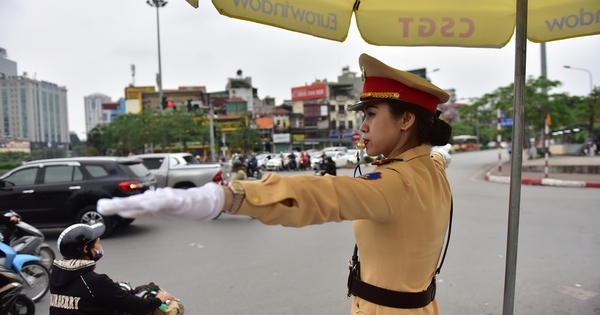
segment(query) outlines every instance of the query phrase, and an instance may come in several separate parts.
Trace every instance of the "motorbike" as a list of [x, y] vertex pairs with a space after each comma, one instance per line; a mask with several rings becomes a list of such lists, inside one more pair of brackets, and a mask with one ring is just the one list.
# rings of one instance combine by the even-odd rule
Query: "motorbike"
[[[121, 281], [117, 282], [121, 289], [129, 293], [137, 296], [142, 298], [146, 298], [155, 297], [161, 289], [159, 286], [151, 282], [147, 285], [141, 285], [134, 288], [129, 282]], [[160, 314], [173, 315], [184, 315], [184, 305], [180, 303], [180, 299], [176, 299], [173, 301], [168, 300], [152, 313], [154, 315]], [[115, 315], [128, 315], [119, 312]]]
[[298, 170], [297, 165], [297, 163], [295, 157], [290, 157], [287, 162], [286, 162], [284, 166], [284, 170], [289, 171], [294, 171]]
[[23, 293], [22, 294], [23, 287], [21, 278], [13, 271], [5, 267], [4, 265], [0, 265], [0, 315], [35, 315], [35, 305], [33, 301]]
[[259, 180], [261, 179], [263, 174], [262, 175], [262, 170], [258, 167], [252, 169], [248, 167], [247, 170], [247, 176], [249, 177], [253, 177]]
[[4, 266], [8, 269], [14, 271], [21, 281], [22, 285], [23, 285], [22, 292], [34, 302], [38, 302], [45, 296], [49, 289], [50, 283], [50, 273], [48, 269], [39, 262], [41, 258], [27, 254], [19, 254], [11, 247], [1, 242], [0, 243], [0, 264]]
[[[8, 244], [19, 254], [28, 254], [36, 256], [40, 258], [40, 263], [45, 266], [50, 271], [55, 258], [55, 254], [51, 247], [48, 244], [44, 243], [45, 238], [43, 233], [33, 226], [20, 220], [20, 216], [15, 212], [11, 210], [5, 214], [3, 219], [9, 235], [9, 240]], [[19, 221], [15, 223], [10, 221], [10, 218], [15, 216], [18, 217]]]

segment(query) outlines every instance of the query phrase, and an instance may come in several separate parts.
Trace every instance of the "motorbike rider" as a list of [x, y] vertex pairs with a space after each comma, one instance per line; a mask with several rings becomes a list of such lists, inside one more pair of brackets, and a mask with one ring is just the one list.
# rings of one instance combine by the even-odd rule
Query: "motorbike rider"
[[322, 153], [320, 157], [318, 162], [318, 166], [319, 170], [325, 170], [326, 159], [327, 155], [326, 155], [325, 151], [322, 151]]
[[324, 176], [325, 174], [329, 174], [333, 176], [336, 176], [336, 165], [332, 158], [329, 156], [327, 156], [324, 161], [324, 170], [321, 170], [319, 175]]
[[251, 158], [248, 160], [247, 167], [247, 176], [249, 177], [253, 176], [254, 172], [257, 171], [258, 165], [258, 161], [255, 154], [251, 154]]
[[300, 157], [300, 168], [301, 170], [305, 170], [307, 169], [308, 161], [309, 161], [306, 154], [303, 152], [301, 152]]
[[2, 219], [5, 229], [2, 229], [1, 234], [2, 242], [10, 246], [11, 236], [14, 232], [16, 228], [17, 223], [19, 223], [21, 218], [19, 214], [11, 210], [9, 210], [3, 214]]
[[64, 230], [57, 239], [57, 246], [64, 259], [54, 261], [50, 279], [50, 315], [76, 315], [113, 314], [117, 311], [134, 314], [149, 314], [168, 300], [175, 299], [172, 295], [163, 291], [159, 291], [156, 297], [142, 298], [125, 291], [116, 283], [105, 274], [98, 274], [94, 271], [98, 260], [102, 257], [104, 253], [100, 243], [100, 236], [104, 233], [105, 227], [101, 222], [93, 225], [81, 224], [74, 224]]
[[296, 156], [292, 150], [288, 156], [289, 161], [288, 162], [288, 169], [291, 170], [296, 170], [297, 168]]
[[234, 176], [233, 180], [247, 180], [247, 177], [245, 169], [242, 162], [238, 160], [233, 163], [233, 169], [235, 173], [235, 178]]

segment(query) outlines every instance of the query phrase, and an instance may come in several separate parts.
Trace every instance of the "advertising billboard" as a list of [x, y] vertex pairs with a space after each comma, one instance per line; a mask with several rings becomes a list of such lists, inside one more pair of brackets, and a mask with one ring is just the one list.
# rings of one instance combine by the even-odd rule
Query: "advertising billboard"
[[283, 133], [281, 134], [274, 134], [273, 137], [273, 143], [289, 143], [290, 141], [290, 133]]
[[154, 86], [147, 86], [145, 87], [129, 87], [125, 88], [125, 99], [141, 99], [141, 94], [144, 92], [152, 92], [156, 91]]
[[327, 98], [327, 83], [317, 83], [307, 86], [296, 87], [292, 88], [292, 101], [298, 101], [303, 100], [314, 99]]

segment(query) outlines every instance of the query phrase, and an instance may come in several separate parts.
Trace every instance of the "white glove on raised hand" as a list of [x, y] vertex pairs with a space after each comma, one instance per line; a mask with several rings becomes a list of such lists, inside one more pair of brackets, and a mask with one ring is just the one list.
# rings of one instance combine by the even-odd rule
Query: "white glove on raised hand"
[[163, 219], [189, 219], [206, 221], [211, 220], [219, 214], [224, 206], [225, 196], [222, 186], [214, 183], [208, 183], [202, 186], [188, 189], [159, 188], [155, 190], [149, 190], [141, 194], [125, 197], [117, 197], [110, 199], [100, 199], [97, 203], [97, 211], [103, 215], [118, 215], [125, 218], [152, 217]]
[[439, 153], [445, 158], [446, 162], [446, 167], [447, 169], [450, 164], [452, 159], [450, 154], [449, 153], [450, 150], [452, 146], [450, 145], [452, 144], [447, 144], [444, 146], [435, 146], [431, 147], [431, 152], [437, 152]]

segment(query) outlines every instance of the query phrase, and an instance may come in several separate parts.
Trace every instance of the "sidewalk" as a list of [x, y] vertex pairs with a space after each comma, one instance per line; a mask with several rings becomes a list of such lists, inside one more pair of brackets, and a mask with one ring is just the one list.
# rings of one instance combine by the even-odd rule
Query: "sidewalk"
[[[531, 160], [523, 161], [521, 174], [522, 178], [521, 183], [524, 185], [538, 185], [551, 186], [574, 187], [587, 187], [600, 188], [600, 156], [578, 156], [556, 155], [548, 158], [548, 176], [546, 179], [544, 170], [545, 162], [545, 158], [540, 158]], [[501, 165], [501, 169], [496, 165], [486, 173], [486, 180], [493, 182], [510, 183], [511, 161], [506, 161]]]

